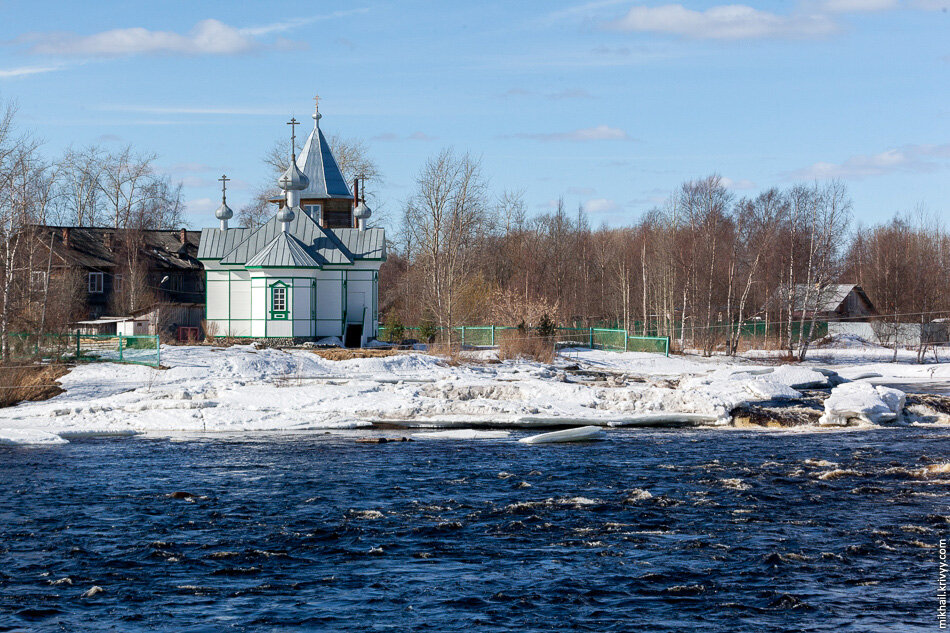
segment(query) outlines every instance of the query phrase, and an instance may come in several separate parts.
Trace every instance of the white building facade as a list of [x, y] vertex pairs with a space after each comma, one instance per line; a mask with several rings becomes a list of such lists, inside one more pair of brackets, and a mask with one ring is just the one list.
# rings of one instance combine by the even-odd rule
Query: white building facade
[[269, 338], [317, 340], [337, 336], [348, 346], [360, 346], [378, 335], [378, 289], [379, 269], [386, 257], [384, 229], [365, 227], [371, 211], [348, 187], [319, 127], [320, 113], [314, 112], [314, 127], [298, 158], [291, 152], [291, 165], [278, 181], [284, 195], [273, 200], [277, 206], [275, 216], [258, 228], [229, 228], [228, 223], [234, 213], [227, 207], [225, 195], [216, 214], [221, 227], [202, 229], [198, 255], [206, 270], [206, 321], [218, 336], [261, 339]]

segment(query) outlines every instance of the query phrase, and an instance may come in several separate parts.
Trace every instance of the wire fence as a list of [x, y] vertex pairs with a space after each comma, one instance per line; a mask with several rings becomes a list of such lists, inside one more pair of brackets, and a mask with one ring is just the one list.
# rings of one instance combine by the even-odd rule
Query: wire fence
[[[641, 351], [669, 355], [670, 341], [669, 337], [653, 336], [630, 336], [626, 330], [610, 328], [586, 328], [556, 327], [553, 334], [554, 343], [562, 347], [582, 347], [615, 351]], [[452, 328], [452, 339], [459, 342], [462, 346], [485, 347], [495, 347], [515, 333], [522, 332], [524, 336], [528, 336], [530, 331], [521, 330], [515, 326], [460, 326]], [[386, 326], [379, 326], [379, 340], [395, 343], [410, 340], [425, 342], [430, 339], [443, 338], [446, 328], [436, 327], [404, 327], [400, 337], [391, 336]]]
[[161, 359], [159, 337], [155, 335], [100, 335], [73, 333], [63, 334], [47, 334], [13, 333], [8, 336], [8, 360], [43, 362], [113, 362], [137, 364], [159, 367]]

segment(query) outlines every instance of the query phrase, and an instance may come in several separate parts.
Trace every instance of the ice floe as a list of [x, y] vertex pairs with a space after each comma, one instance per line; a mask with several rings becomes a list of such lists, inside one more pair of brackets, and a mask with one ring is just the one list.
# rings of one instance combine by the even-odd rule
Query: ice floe
[[855, 422], [870, 424], [879, 424], [897, 421], [905, 405], [905, 393], [897, 389], [861, 382], [852, 382], [840, 385], [834, 388], [824, 404], [825, 412], [819, 419], [819, 425], [844, 426]]

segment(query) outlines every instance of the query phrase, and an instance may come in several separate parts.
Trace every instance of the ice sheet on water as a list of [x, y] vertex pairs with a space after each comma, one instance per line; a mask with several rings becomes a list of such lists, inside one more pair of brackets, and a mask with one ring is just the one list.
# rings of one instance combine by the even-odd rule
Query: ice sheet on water
[[869, 424], [878, 424], [892, 422], [899, 418], [905, 403], [905, 394], [897, 389], [861, 382], [844, 383], [833, 389], [830, 395], [824, 402], [825, 412], [818, 421], [821, 425], [844, 426], [854, 419]]
[[14, 428], [0, 428], [0, 445], [14, 446], [45, 445], [45, 446], [65, 444], [69, 442], [56, 434], [36, 429]]

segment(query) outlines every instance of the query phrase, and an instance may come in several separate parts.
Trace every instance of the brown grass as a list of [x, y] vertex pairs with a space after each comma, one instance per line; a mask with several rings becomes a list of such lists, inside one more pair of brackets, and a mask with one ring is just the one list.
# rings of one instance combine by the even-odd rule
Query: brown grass
[[356, 359], [394, 356], [401, 353], [406, 353], [398, 350], [388, 349], [350, 349], [333, 348], [329, 349], [314, 350], [313, 353], [325, 359], [335, 361]]
[[552, 340], [543, 338], [533, 334], [519, 331], [510, 331], [503, 334], [499, 343], [498, 357], [502, 360], [524, 358], [547, 364], [553, 363], [555, 356], [555, 345]]
[[0, 366], [0, 407], [12, 406], [24, 401], [35, 401], [46, 400], [65, 391], [56, 381], [69, 371], [65, 365], [46, 365], [30, 366], [12, 365], [10, 366]]
[[461, 345], [441, 340], [437, 340], [427, 345], [427, 354], [444, 358], [450, 366], [458, 366], [461, 362]]

